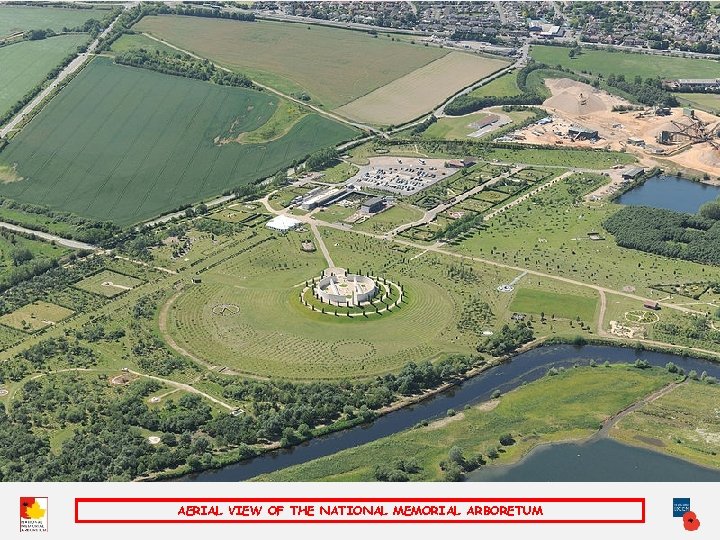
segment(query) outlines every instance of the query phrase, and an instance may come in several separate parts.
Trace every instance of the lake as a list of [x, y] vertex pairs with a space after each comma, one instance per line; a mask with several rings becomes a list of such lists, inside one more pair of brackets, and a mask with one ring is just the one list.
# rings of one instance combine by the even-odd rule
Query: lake
[[484, 467], [468, 475], [468, 481], [487, 482], [651, 482], [657, 481], [674, 482], [720, 482], [720, 470], [707, 469], [679, 459], [646, 449], [625, 445], [612, 440], [603, 438], [584, 443], [568, 443], [539, 446], [517, 464]]
[[615, 202], [623, 205], [642, 206], [665, 209], [694, 214], [705, 203], [720, 197], [720, 186], [713, 186], [673, 176], [656, 176], [647, 180], [640, 186], [636, 187], [621, 195]]
[[[186, 481], [244, 481], [259, 475], [326, 456], [382, 438], [412, 427], [421, 422], [445, 416], [448, 409], [461, 410], [464, 406], [488, 400], [495, 391], [505, 393], [544, 376], [551, 367], [561, 367], [570, 368], [575, 365], [587, 366], [591, 362], [632, 363], [641, 358], [654, 366], [663, 367], [671, 361], [687, 372], [693, 370], [720, 378], [720, 364], [701, 359], [654, 352], [607, 346], [584, 346], [558, 345], [541, 347], [516, 356], [509, 361], [495, 366], [449, 390], [417, 404], [394, 411], [367, 424], [313, 439], [296, 447], [268, 452], [255, 458], [225, 466], [216, 470], [209, 470], [185, 476], [175, 480]], [[664, 470], [658, 469], [656, 480], [665, 480]]]

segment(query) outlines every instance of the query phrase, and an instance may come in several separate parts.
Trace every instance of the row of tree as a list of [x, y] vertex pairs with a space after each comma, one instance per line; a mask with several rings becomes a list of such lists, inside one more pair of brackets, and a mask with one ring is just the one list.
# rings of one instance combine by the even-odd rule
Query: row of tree
[[183, 53], [169, 53], [158, 50], [150, 51], [142, 48], [132, 50], [115, 56], [115, 63], [153, 70], [167, 74], [209, 81], [219, 84], [228, 86], [253, 87], [252, 81], [243, 74], [226, 72], [217, 68], [213, 63], [206, 59], [198, 59]]

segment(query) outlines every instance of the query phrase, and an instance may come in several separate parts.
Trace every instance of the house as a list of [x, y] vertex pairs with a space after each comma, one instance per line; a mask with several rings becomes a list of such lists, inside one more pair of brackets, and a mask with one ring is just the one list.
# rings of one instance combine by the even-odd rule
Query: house
[[637, 167], [633, 168], [629, 168], [622, 172], [622, 180], [634, 180], [643, 174], [644, 174], [645, 170], [644, 168]]
[[365, 214], [371, 214], [376, 213], [383, 209], [385, 205], [385, 199], [382, 197], [373, 197], [368, 199], [362, 204], [361, 208], [361, 212]]
[[644, 302], [643, 307], [647, 309], [654, 310], [659, 310], [660, 308], [660, 304], [659, 306], [658, 302], [648, 300]]

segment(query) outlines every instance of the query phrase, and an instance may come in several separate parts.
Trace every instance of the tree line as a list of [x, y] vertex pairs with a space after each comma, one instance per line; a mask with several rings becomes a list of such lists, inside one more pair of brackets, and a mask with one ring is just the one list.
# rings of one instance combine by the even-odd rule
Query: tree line
[[618, 245], [625, 247], [668, 257], [718, 265], [720, 261], [720, 219], [717, 203], [713, 203], [704, 213], [696, 215], [661, 209], [638, 206], [628, 206], [621, 209], [606, 220], [603, 226], [614, 236]]
[[209, 81], [222, 85], [252, 88], [254, 86], [251, 80], [243, 74], [226, 72], [216, 67], [213, 63], [206, 59], [198, 59], [180, 52], [172, 54], [157, 50], [151, 51], [142, 48], [129, 51], [115, 56], [115, 63], [153, 70], [161, 73]]

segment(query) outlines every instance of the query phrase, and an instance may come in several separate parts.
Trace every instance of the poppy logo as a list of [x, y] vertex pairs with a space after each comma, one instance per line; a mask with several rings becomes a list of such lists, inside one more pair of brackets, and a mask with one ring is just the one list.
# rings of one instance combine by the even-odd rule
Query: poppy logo
[[48, 497], [20, 497], [20, 504], [19, 508], [20, 516], [20, 532], [48, 532]]

